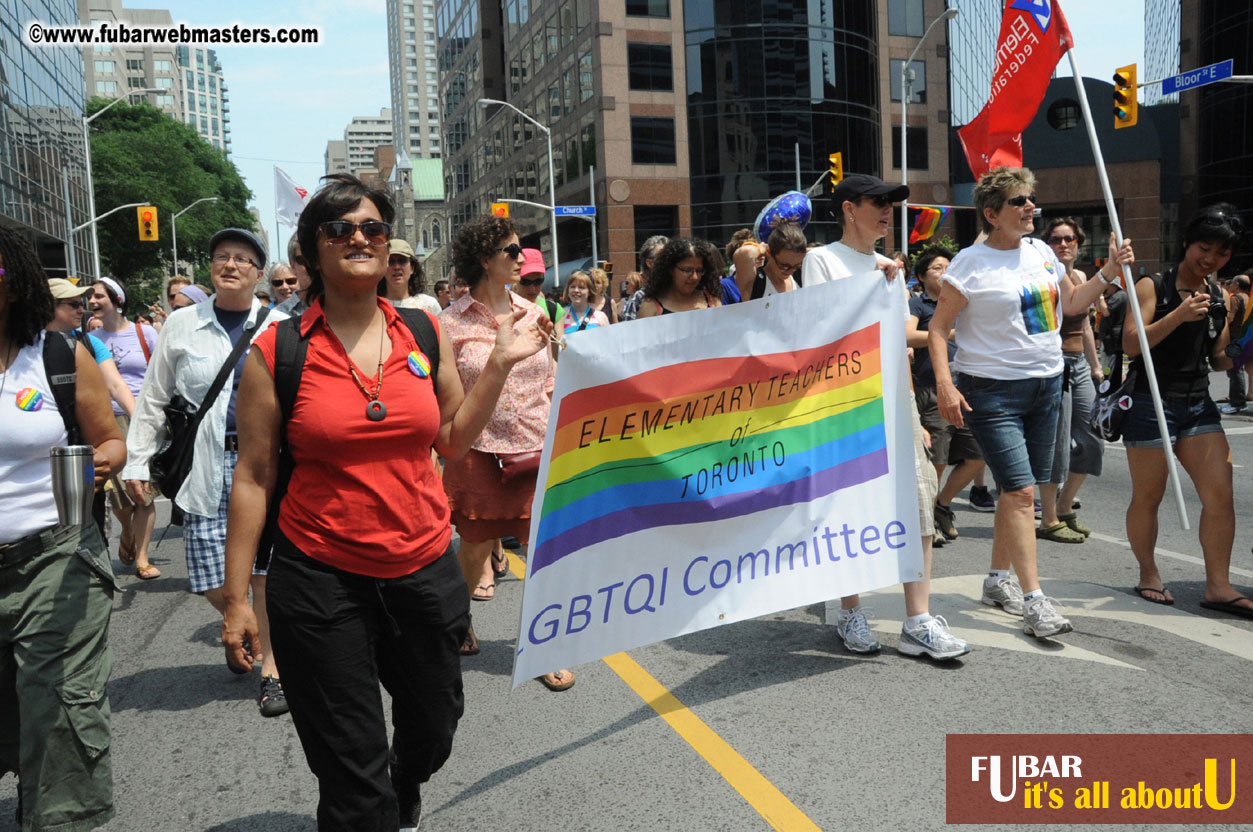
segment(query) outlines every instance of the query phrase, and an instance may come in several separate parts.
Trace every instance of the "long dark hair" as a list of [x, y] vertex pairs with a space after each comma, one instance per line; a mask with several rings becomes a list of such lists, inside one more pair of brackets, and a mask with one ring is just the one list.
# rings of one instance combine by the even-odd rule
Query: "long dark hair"
[[356, 177], [346, 173], [336, 173], [324, 177], [325, 184], [312, 197], [301, 213], [298, 223], [296, 237], [299, 242], [301, 255], [311, 280], [305, 300], [309, 303], [323, 294], [325, 289], [320, 266], [320, 249], [318, 245], [319, 227], [321, 223], [339, 219], [356, 208], [365, 199], [370, 200], [378, 210], [381, 220], [389, 225], [394, 221], [395, 211], [390, 198], [384, 190], [369, 187]]
[[10, 297], [5, 333], [11, 343], [23, 347], [34, 344], [39, 335], [54, 317], [55, 305], [46, 274], [31, 243], [17, 231], [0, 224], [0, 258], [5, 274], [0, 280], [0, 284]]
[[[408, 258], [412, 268], [411, 274], [407, 286], [407, 292], [410, 297], [426, 292], [425, 280], [425, 273], [421, 263], [414, 256]], [[385, 297], [387, 292], [387, 278], [386, 273], [377, 286], [377, 294], [381, 297]]]
[[645, 296], [657, 300], [673, 283], [673, 270], [682, 260], [695, 256], [701, 258], [704, 272], [697, 289], [719, 298], [720, 283], [723, 263], [717, 248], [707, 241], [695, 238], [680, 238], [668, 242], [655, 258], [653, 267], [646, 276]]

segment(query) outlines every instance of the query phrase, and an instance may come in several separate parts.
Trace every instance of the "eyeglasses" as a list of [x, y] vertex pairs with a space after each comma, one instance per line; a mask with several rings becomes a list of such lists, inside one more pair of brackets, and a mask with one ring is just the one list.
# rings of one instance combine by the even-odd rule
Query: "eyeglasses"
[[168, 294], [167, 297], [168, 302], [172, 304], [179, 293], [175, 293], [173, 294]]
[[679, 271], [689, 276], [694, 275], [703, 277], [705, 273], [705, 269], [703, 268], [680, 266], [674, 267]]
[[59, 300], [57, 305], [64, 305], [77, 310], [81, 310], [85, 308], [84, 302], [80, 299], [74, 299], [72, 300]]
[[512, 259], [516, 260], [520, 256], [522, 255], [523, 249], [519, 244], [515, 243], [502, 248], [497, 249], [498, 252], [505, 253]]
[[1006, 203], [1014, 207], [1024, 207], [1029, 200], [1034, 205], [1039, 205], [1036, 194], [1032, 194], [1028, 195], [1020, 195], [1006, 199]]
[[780, 258], [772, 256], [772, 258], [777, 268], [784, 273], [790, 273], [795, 271], [801, 267], [802, 263], [800, 262], [790, 264], [783, 262]]
[[1048, 243], [1052, 245], [1056, 245], [1061, 243], [1065, 243], [1069, 244], [1075, 242], [1078, 238], [1074, 235], [1053, 235], [1048, 238]]
[[319, 227], [328, 243], [332, 245], [340, 245], [347, 244], [359, 229], [369, 245], [378, 247], [387, 244], [390, 235], [391, 225], [379, 220], [370, 220], [360, 223], [355, 223], [343, 220], [336, 220], [320, 223]]
[[259, 264], [247, 257], [228, 254], [219, 254], [212, 257], [212, 262], [223, 267], [233, 262], [240, 268], [248, 266], [255, 268], [259, 268]]
[[280, 279], [273, 279], [271, 282], [274, 287], [289, 285], [294, 286], [298, 285], [298, 279], [294, 277], [286, 280]]
[[533, 287], [542, 285], [545, 279], [541, 277], [539, 278], [524, 278], [520, 279], [519, 283], [524, 286]]

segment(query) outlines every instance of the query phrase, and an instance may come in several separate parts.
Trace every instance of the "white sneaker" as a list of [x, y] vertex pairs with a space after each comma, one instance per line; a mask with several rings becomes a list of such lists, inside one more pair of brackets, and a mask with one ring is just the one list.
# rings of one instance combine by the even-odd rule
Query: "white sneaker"
[[836, 622], [836, 633], [850, 652], [859, 653], [868, 653], [880, 650], [880, 645], [870, 629], [863, 609], [861, 605], [849, 610], [841, 610]]
[[970, 648], [967, 642], [954, 636], [949, 629], [946, 620], [940, 616], [935, 616], [914, 628], [903, 625], [897, 650], [905, 655], [918, 656], [924, 653], [937, 660], [954, 659], [969, 652]]
[[1026, 608], [1024, 614], [1024, 633], [1040, 638], [1044, 638], [1071, 632], [1073, 628], [1070, 622], [1059, 613], [1053, 605], [1055, 600], [1041, 596], [1032, 599], [1026, 603]]
[[990, 606], [998, 606], [1011, 615], [1022, 616], [1024, 612], [1023, 592], [1018, 582], [1011, 575], [994, 579], [990, 576], [984, 580], [981, 603]]

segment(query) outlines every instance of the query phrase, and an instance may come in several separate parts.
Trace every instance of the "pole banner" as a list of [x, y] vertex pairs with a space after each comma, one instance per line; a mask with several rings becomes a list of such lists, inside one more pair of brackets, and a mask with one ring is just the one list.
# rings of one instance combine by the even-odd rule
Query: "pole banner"
[[742, 304], [640, 320], [627, 327], [600, 328], [573, 336], [561, 359], [531, 518], [530, 544], [513, 683], [682, 634], [920, 578], [922, 566], [902, 301], [899, 289], [876, 272]]

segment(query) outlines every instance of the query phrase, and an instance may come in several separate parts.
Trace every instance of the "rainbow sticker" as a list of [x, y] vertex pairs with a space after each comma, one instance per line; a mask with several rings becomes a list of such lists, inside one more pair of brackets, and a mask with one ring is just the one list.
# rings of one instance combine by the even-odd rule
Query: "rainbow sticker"
[[410, 353], [408, 357], [408, 366], [411, 372], [419, 378], [427, 378], [430, 374], [430, 361], [421, 351], [415, 350]]
[[40, 410], [44, 403], [44, 397], [41, 392], [33, 388], [25, 388], [18, 391], [16, 398], [17, 407], [22, 410], [28, 412], [34, 412]]

